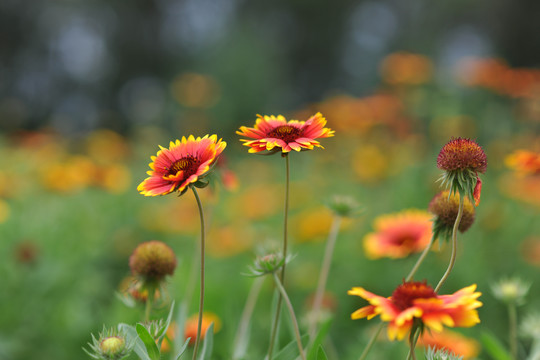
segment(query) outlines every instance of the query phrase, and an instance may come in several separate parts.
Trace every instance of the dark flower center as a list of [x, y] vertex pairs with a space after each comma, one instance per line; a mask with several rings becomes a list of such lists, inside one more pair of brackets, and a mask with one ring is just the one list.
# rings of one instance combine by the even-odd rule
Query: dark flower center
[[404, 310], [413, 306], [413, 301], [417, 299], [425, 299], [432, 298], [436, 297], [436, 294], [431, 286], [427, 285], [425, 281], [423, 282], [405, 282], [397, 287], [394, 291], [391, 297], [392, 302], [401, 310]]
[[183, 171], [186, 177], [190, 176], [196, 172], [201, 162], [193, 156], [188, 156], [175, 161], [172, 165], [168, 170], [169, 175], [175, 175], [179, 171]]
[[267, 134], [268, 137], [277, 138], [282, 140], [286, 143], [293, 142], [301, 136], [304, 130], [291, 126], [287, 125], [283, 125], [274, 129]]

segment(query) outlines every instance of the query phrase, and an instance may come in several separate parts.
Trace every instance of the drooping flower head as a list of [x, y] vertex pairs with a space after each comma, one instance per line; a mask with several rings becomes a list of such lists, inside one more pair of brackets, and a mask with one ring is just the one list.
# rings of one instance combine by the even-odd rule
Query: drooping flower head
[[291, 120], [287, 121], [282, 115], [274, 116], [263, 116], [259, 115], [253, 128], [242, 126], [236, 133], [251, 139], [241, 139], [244, 146], [249, 146], [249, 153], [257, 153], [265, 151], [272, 153], [280, 151], [284, 154], [288, 153], [292, 150], [298, 151], [305, 150], [310, 150], [316, 147], [323, 147], [316, 139], [330, 137], [334, 135], [334, 131], [328, 128], [325, 128], [326, 120], [321, 113], [317, 113], [306, 121]]
[[[433, 198], [429, 204], [428, 209], [436, 217], [433, 221], [433, 231], [435, 236], [448, 240], [451, 236], [453, 227], [458, 214], [459, 202], [459, 195], [454, 193], [451, 196], [449, 190], [441, 191]], [[468, 230], [475, 220], [475, 209], [474, 207], [468, 198], [464, 198], [464, 205], [462, 217], [458, 227], [458, 230], [462, 233]]]
[[409, 209], [396, 213], [379, 216], [374, 222], [374, 232], [367, 234], [364, 238], [364, 247], [366, 255], [372, 259], [384, 257], [397, 258], [402, 258], [414, 253], [421, 252], [429, 243], [432, 236], [432, 227], [431, 216], [428, 212], [420, 210]]
[[382, 321], [388, 322], [388, 336], [390, 340], [402, 340], [414, 326], [419, 326], [421, 330], [427, 328], [440, 333], [443, 329], [443, 325], [449, 327], [470, 327], [480, 322], [476, 309], [483, 304], [476, 299], [482, 294], [479, 292], [475, 292], [476, 284], [462, 289], [450, 295], [437, 295], [432, 287], [423, 282], [416, 282], [412, 281], [400, 284], [388, 298], [379, 296], [367, 291], [361, 287], [355, 287], [348, 291], [349, 295], [361, 296], [371, 304], [361, 308], [350, 315], [352, 319], [360, 319], [365, 317], [369, 320], [379, 314]]
[[149, 165], [152, 170], [147, 172], [151, 176], [147, 178], [136, 188], [140, 193], [146, 196], [164, 195], [176, 191], [184, 193], [191, 184], [202, 187], [207, 183], [201, 181], [209, 172], [212, 166], [223, 151], [227, 144], [220, 139], [218, 140], [216, 135], [193, 138], [195, 137], [191, 134], [187, 139], [183, 137], [175, 142], [171, 142], [168, 149], [160, 146], [160, 150], [157, 155], [151, 157], [152, 161]]
[[176, 257], [172, 249], [161, 241], [150, 241], [141, 244], [136, 247], [129, 260], [129, 265], [133, 275], [143, 278], [146, 281], [160, 281], [167, 275], [171, 275], [173, 274], [177, 264]]
[[441, 150], [437, 159], [437, 167], [445, 171], [441, 179], [443, 184], [450, 189], [452, 193], [457, 192], [463, 196], [467, 196], [478, 205], [480, 200], [481, 181], [477, 173], [485, 173], [487, 166], [487, 158], [482, 148], [474, 140], [459, 138], [452, 138]]

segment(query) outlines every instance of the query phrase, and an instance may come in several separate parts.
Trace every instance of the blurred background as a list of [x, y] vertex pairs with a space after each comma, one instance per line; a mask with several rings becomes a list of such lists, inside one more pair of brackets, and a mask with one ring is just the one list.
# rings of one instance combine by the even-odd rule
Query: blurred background
[[[145, 198], [135, 191], [158, 147], [184, 135], [219, 134], [228, 144], [214, 188], [201, 191], [209, 218], [207, 309], [220, 317], [222, 326], [215, 339], [215, 359], [230, 359], [235, 331], [252, 280], [242, 276], [260, 243], [280, 243], [284, 166], [282, 158], [248, 155], [235, 134], [239, 126], [253, 126], [256, 114], [277, 114], [303, 121], [320, 110], [337, 136], [320, 141], [327, 148], [292, 155], [291, 234], [296, 257], [288, 274], [291, 297], [300, 316], [307, 311], [306, 301], [312, 296], [332, 215], [324, 205], [334, 194], [350, 195], [362, 205], [362, 215], [343, 224], [328, 285], [333, 321], [328, 338], [332, 359], [356, 359], [374, 329], [368, 321], [350, 321], [350, 314], [365, 303], [345, 294], [352, 286], [363, 286], [378, 294], [389, 295], [417, 259], [369, 260], [364, 254], [362, 240], [378, 216], [410, 208], [424, 209], [438, 189], [437, 152], [453, 136], [475, 138], [488, 154], [488, 170], [475, 224], [464, 236], [456, 269], [445, 287], [448, 293], [476, 282], [483, 293], [482, 324], [463, 333], [477, 339], [488, 330], [505, 343], [507, 326], [504, 307], [490, 294], [490, 284], [504, 276], [516, 275], [531, 281], [538, 278], [540, 266], [540, 135], [540, 2], [532, 0], [462, 1], [311, 1], [171, 0], [115, 2], [45, 1], [32, 3], [4, 0], [0, 1], [0, 303], [0, 359], [69, 359], [85, 357], [81, 349], [102, 326], [138, 322], [142, 310], [129, 308], [115, 297], [129, 273], [128, 258], [137, 244], [154, 239], [164, 241], [176, 251], [180, 265], [170, 283], [170, 298], [181, 299], [186, 290], [199, 228], [193, 196]], [[248, 359], [262, 358], [267, 345], [272, 286], [267, 282], [257, 306]], [[427, 261], [422, 276], [435, 283], [446, 267], [450, 249], [444, 248]], [[407, 351], [402, 343], [383, 344], [373, 358], [391, 358]], [[539, 309], [540, 287], [534, 283], [520, 316]], [[478, 342], [477, 358], [490, 359]], [[526, 352], [532, 341], [523, 338], [521, 352]]]

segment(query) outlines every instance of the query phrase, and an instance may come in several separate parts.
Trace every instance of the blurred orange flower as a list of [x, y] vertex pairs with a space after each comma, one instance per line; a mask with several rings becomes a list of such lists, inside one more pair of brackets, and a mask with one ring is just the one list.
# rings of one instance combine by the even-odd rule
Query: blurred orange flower
[[405, 52], [399, 52], [388, 55], [386, 58], [384, 58], [381, 64], [381, 74], [385, 82], [396, 85], [397, 84], [416, 85], [424, 83], [428, 81], [432, 78], [433, 69], [433, 65], [431, 61], [428, 57], [422, 55]]
[[444, 349], [455, 354], [455, 355], [462, 356], [464, 360], [476, 358], [480, 349], [479, 343], [473, 339], [464, 336], [456, 332], [445, 330], [439, 333], [431, 332], [425, 332], [419, 339], [418, 344], [424, 346], [426, 349], [431, 347], [437, 350]]
[[427, 246], [431, 239], [432, 235], [432, 215], [426, 211], [411, 209], [396, 213], [379, 216], [374, 222], [374, 232], [367, 234], [364, 238], [364, 248], [367, 257], [374, 259], [383, 257], [398, 258], [403, 258], [413, 253], [420, 252]]
[[[208, 312], [204, 312], [203, 315], [201, 329], [201, 341], [205, 336], [208, 328], [213, 322], [214, 326], [214, 333], [218, 332], [221, 328], [221, 321], [219, 317], [215, 314]], [[184, 335], [185, 339], [190, 338], [190, 345], [194, 344], [197, 333], [198, 325], [198, 314], [195, 314], [186, 320], [184, 331]]]
[[454, 327], [471, 327], [480, 322], [476, 308], [483, 305], [477, 299], [482, 293], [475, 292], [476, 284], [462, 289], [450, 295], [439, 295], [435, 293], [432, 287], [423, 282], [404, 282], [395, 289], [390, 298], [382, 297], [367, 291], [361, 287], [355, 287], [348, 291], [349, 295], [361, 296], [371, 304], [354, 312], [351, 316], [353, 320], [365, 317], [369, 320], [379, 314], [382, 321], [389, 322], [388, 329], [388, 336], [390, 340], [402, 340], [413, 327], [418, 320], [427, 328], [439, 332], [443, 331], [443, 326]]
[[291, 151], [311, 150], [315, 147], [323, 147], [314, 139], [330, 137], [334, 135], [334, 131], [324, 127], [326, 124], [326, 120], [321, 113], [317, 113], [305, 121], [292, 120], [288, 121], [281, 115], [275, 116], [264, 116], [258, 115], [255, 126], [252, 128], [241, 126], [237, 134], [243, 136], [253, 139], [254, 140], [241, 139], [245, 146], [249, 146], [249, 153], [257, 153], [265, 151], [274, 152], [278, 152], [280, 147], [282, 153], [285, 154]]
[[510, 168], [523, 175], [535, 175], [540, 174], [540, 153], [535, 152], [527, 150], [520, 150], [522, 149], [514, 151], [505, 158], [505, 164]]

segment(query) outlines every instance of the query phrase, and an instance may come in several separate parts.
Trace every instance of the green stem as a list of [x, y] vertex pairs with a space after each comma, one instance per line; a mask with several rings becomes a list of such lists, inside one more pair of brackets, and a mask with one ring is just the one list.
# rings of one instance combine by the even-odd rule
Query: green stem
[[508, 305], [509, 325], [509, 337], [510, 349], [511, 355], [513, 360], [518, 360], [517, 332], [517, 313], [516, 304], [512, 303]]
[[[288, 258], [287, 257], [288, 239], [288, 232], [287, 234], [288, 224], [289, 193], [290, 181], [290, 171], [289, 158], [288, 154], [285, 154], [286, 166], [286, 185], [285, 190], [284, 213], [284, 222], [283, 243], [283, 247], [282, 254], [284, 259]], [[282, 295], [280, 294], [277, 301], [276, 312], [273, 324], [268, 352], [268, 360], [272, 360], [273, 349], [276, 339], [277, 331], [279, 324], [279, 320], [281, 311], [282, 299]], [[281, 271], [280, 278], [282, 284], [286, 283], [285, 282], [285, 264], [284, 264]]]
[[204, 302], [204, 292], [205, 258], [205, 228], [204, 217], [201, 200], [194, 186], [190, 186], [197, 202], [199, 213], [201, 225], [201, 239], [200, 262], [200, 299], [199, 306], [198, 323], [197, 334], [192, 359], [196, 360], [200, 339], [202, 323], [203, 312]]
[[407, 282], [411, 281], [413, 277], [424, 260], [432, 246], [435, 240], [435, 236], [432, 236], [430, 241], [420, 256], [408, 275], [407, 276], [405, 280]]
[[156, 288], [154, 284], [150, 284], [152, 285], [147, 285], [147, 291], [148, 293], [146, 301], [145, 312], [145, 322], [149, 322], [150, 320], [151, 311], [153, 306], [153, 302], [156, 290]]
[[459, 200], [459, 207], [455, 222], [453, 227], [452, 236], [452, 252], [448, 268], [436, 287], [434, 291], [437, 293], [440, 289], [449, 276], [449, 275], [453, 268], [455, 263], [457, 251], [457, 233], [458, 229], [463, 213], [464, 203], [464, 199], [463, 194], [460, 193]]
[[304, 360], [306, 360], [306, 358], [301, 341], [301, 337], [300, 335], [298, 323], [296, 318], [295, 313], [289, 298], [277, 275], [273, 272], [273, 277], [276, 285], [281, 293], [282, 297], [285, 301], [287, 308], [288, 308], [291, 320], [293, 326], [296, 339], [301, 358]]
[[246, 339], [246, 335], [248, 331], [249, 323], [263, 283], [264, 281], [264, 277], [259, 277], [254, 280], [243, 310], [239, 326], [237, 333], [235, 337], [234, 345], [233, 349], [234, 349], [233, 359], [240, 359], [244, 357], [247, 343]]
[[410, 333], [409, 340], [410, 349], [407, 358], [407, 360], [416, 360], [416, 356], [415, 349], [419, 336], [419, 332], [417, 328], [413, 329], [415, 331]]
[[314, 337], [316, 330], [323, 297], [329, 273], [333, 254], [337, 238], [342, 220], [342, 216], [335, 216], [333, 220], [327, 241], [320, 273], [316, 292], [314, 298], [309, 330], [310, 338]]
[[383, 327], [384, 327], [384, 323], [382, 322], [381, 321], [379, 325], [377, 328], [375, 333], [371, 338], [361, 355], [359, 359], [360, 360], [364, 360], [366, 359], [369, 352], [374, 344], [380, 333]]

